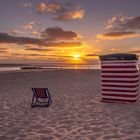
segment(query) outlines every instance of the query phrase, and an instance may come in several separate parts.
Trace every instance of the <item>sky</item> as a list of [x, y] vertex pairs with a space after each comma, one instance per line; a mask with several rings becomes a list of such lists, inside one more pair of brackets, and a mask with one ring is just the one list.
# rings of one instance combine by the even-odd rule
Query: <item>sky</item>
[[99, 59], [100, 55], [116, 53], [134, 53], [138, 55], [140, 54], [140, 11], [139, 13], [140, 0], [0, 0], [0, 63], [33, 63], [76, 64], [96, 64]]

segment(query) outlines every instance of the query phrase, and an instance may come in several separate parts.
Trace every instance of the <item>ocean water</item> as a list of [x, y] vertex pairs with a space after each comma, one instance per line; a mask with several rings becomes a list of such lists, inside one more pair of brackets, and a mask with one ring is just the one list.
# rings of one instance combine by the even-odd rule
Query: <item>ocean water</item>
[[14, 64], [14, 65], [9, 64], [11, 65], [7, 64], [3, 64], [5, 65], [0, 65], [0, 71], [18, 71], [22, 69], [22, 68], [26, 68], [23, 70], [31, 69], [35, 69], [39, 68], [42, 69], [40, 68], [51, 69], [100, 69], [100, 65], [60, 65], [62, 66], [58, 65], [46, 65], [38, 64], [22, 65], [16, 64], [18, 65]]
[[21, 70], [20, 67], [0, 67], [0, 71], [10, 71]]

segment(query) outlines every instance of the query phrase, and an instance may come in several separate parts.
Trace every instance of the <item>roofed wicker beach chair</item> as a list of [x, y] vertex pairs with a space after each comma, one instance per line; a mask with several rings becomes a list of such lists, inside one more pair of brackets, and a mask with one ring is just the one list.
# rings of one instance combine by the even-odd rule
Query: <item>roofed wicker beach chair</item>
[[52, 101], [50, 93], [48, 89], [49, 88], [32, 88], [33, 95], [32, 100], [31, 107], [49, 107], [50, 103], [52, 103]]

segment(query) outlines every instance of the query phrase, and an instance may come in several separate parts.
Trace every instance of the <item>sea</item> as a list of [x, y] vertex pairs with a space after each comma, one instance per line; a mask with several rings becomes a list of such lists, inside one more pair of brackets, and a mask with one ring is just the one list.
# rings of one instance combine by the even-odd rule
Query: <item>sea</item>
[[0, 71], [18, 71], [22, 70], [37, 69], [100, 69], [100, 64], [69, 64], [65, 65], [67, 64], [62, 65], [58, 64], [44, 64], [38, 63], [40, 64], [36, 64], [32, 63], [34, 64], [0, 64]]

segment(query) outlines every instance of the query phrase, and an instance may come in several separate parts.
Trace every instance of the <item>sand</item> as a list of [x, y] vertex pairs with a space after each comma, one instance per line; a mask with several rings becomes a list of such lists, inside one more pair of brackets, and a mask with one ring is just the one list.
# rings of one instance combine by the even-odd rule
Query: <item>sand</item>
[[[133, 103], [124, 104], [118, 103], [106, 103], [100, 102], [101, 95], [100, 94], [100, 70], [47, 70], [49, 71], [41, 70], [37, 70], [39, 71], [3, 72], [0, 73], [0, 140], [140, 140], [140, 101]], [[49, 108], [30, 108], [32, 96], [31, 87], [48, 87], [51, 93], [52, 98], [53, 102]]]

